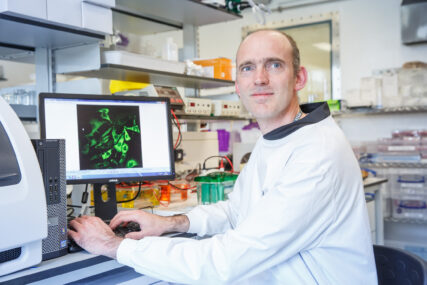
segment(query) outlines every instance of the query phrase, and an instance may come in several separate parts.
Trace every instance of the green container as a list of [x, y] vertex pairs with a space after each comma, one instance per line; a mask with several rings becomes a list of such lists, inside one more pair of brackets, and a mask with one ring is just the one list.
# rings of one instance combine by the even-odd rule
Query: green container
[[327, 103], [329, 107], [330, 111], [337, 111], [341, 110], [341, 100], [327, 100]]
[[223, 201], [228, 199], [228, 194], [233, 190], [234, 184], [236, 180], [238, 175], [230, 173], [222, 172], [215, 172], [209, 174], [205, 176], [199, 176], [194, 179], [197, 183], [197, 188], [198, 204], [211, 204], [215, 203], [219, 201]]

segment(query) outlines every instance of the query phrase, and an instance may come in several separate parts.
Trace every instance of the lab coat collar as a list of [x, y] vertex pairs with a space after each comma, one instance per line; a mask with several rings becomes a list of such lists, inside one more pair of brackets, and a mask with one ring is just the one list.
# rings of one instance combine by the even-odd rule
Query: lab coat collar
[[274, 140], [281, 139], [291, 134], [301, 128], [308, 125], [317, 123], [328, 117], [330, 115], [330, 111], [327, 102], [317, 102], [319, 103], [314, 103], [299, 105], [302, 111], [307, 114], [304, 118], [286, 125], [284, 125], [273, 130], [264, 135], [263, 134], [263, 138], [267, 140]]

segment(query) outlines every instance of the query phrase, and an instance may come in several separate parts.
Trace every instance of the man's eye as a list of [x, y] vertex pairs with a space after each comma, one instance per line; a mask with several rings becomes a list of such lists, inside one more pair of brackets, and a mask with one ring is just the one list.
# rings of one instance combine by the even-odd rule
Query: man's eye
[[270, 70], [274, 70], [278, 69], [282, 67], [282, 64], [279, 62], [272, 62], [267, 64], [267, 69]]
[[241, 72], [248, 72], [254, 69], [253, 68], [252, 66], [251, 66], [245, 66], [241, 67]]

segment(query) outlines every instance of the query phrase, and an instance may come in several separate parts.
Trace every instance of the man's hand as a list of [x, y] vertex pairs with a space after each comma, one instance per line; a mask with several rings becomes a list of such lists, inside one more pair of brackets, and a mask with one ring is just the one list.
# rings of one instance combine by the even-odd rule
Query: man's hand
[[91, 253], [96, 254], [104, 255], [112, 258], [116, 258], [116, 253], [118, 248], [120, 244], [123, 239], [116, 236], [109, 226], [106, 224], [98, 217], [82, 216], [71, 221], [70, 225], [73, 229], [69, 229], [68, 234], [79, 245], [83, 248]]
[[126, 234], [126, 238], [136, 239], [140, 239], [146, 236], [160, 236], [161, 234], [175, 231], [180, 232], [186, 232], [189, 227], [189, 221], [187, 217], [182, 215], [169, 217], [165, 217], [149, 213], [139, 210], [135, 210], [131, 211], [121, 211], [111, 220], [110, 225], [111, 229], [115, 229], [117, 227], [121, 224], [126, 224], [131, 221], [140, 224], [141, 231], [137, 232], [133, 232]]

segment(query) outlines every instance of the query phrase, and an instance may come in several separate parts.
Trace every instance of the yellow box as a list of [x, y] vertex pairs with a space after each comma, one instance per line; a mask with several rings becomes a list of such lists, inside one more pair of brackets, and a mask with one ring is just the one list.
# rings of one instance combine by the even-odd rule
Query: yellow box
[[194, 64], [200, 65], [204, 67], [212, 67], [213, 69], [213, 77], [218, 79], [231, 80], [232, 80], [232, 63], [231, 59], [223, 58], [214, 58], [216, 59], [197, 60], [193, 60]]
[[[159, 205], [160, 193], [160, 188], [156, 185], [141, 185], [141, 191], [138, 198], [132, 201], [124, 203], [119, 203], [118, 206], [124, 208], [135, 208], [135, 209], [147, 207], [151, 207]], [[116, 185], [116, 201], [123, 201], [133, 199], [137, 195], [139, 186], [137, 185], [132, 186], [128, 186]], [[90, 194], [91, 200], [91, 205], [94, 205], [93, 190]], [[107, 199], [107, 191], [102, 192], [103, 199]]]

